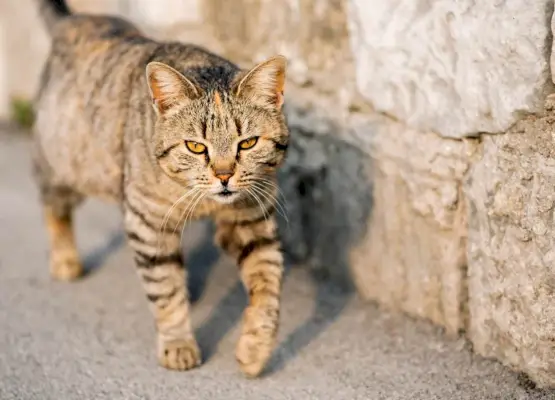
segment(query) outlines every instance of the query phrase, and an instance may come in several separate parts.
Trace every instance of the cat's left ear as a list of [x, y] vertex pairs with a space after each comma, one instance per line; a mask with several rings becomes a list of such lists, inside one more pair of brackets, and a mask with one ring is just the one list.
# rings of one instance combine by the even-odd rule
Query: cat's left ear
[[260, 106], [281, 109], [284, 99], [284, 89], [287, 60], [284, 56], [277, 55], [257, 65], [249, 71], [244, 76], [236, 86], [236, 95]]
[[176, 70], [165, 64], [157, 62], [150, 62], [146, 67], [146, 72], [147, 80], [155, 111], [160, 115], [164, 115], [169, 110], [179, 104], [198, 98], [202, 93], [201, 89]]

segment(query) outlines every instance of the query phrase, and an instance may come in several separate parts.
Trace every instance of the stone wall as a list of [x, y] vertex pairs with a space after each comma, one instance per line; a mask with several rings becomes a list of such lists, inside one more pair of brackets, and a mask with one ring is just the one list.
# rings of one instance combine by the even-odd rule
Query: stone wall
[[555, 102], [549, 99], [546, 112], [528, 116], [517, 122], [505, 135], [483, 136], [480, 152], [467, 176], [464, 184], [469, 211], [468, 264], [469, 309], [471, 317], [467, 332], [477, 351], [489, 357], [495, 357], [525, 369], [537, 382], [554, 384], [555, 370], [555, 228], [554, 223], [555, 189], [555, 146], [554, 142]]
[[[156, 38], [176, 39], [204, 45], [246, 66], [278, 52], [290, 59], [285, 105], [293, 135], [290, 157], [280, 176], [287, 219], [280, 220], [288, 254], [296, 261], [347, 284], [353, 283], [364, 297], [443, 326], [450, 333], [464, 332], [480, 354], [495, 358], [527, 374], [541, 386], [555, 386], [555, 258], [552, 251], [555, 168], [553, 141], [554, 105], [545, 98], [555, 91], [550, 72], [552, 1], [439, 0], [432, 2], [411, 0], [187, 0], [71, 0], [74, 10], [112, 12], [127, 16]], [[48, 43], [30, 0], [0, 3], [0, 115], [6, 116], [10, 95], [31, 96]]]

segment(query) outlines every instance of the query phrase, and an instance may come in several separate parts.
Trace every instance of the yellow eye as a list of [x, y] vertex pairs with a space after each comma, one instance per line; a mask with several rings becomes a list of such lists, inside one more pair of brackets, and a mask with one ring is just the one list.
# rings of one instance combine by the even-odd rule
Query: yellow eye
[[186, 141], [185, 143], [187, 147], [192, 153], [197, 154], [201, 154], [206, 152], [206, 146], [200, 143], [192, 141]]
[[249, 149], [253, 147], [257, 143], [258, 139], [258, 137], [253, 137], [248, 139], [247, 139], [240, 142], [239, 144], [239, 148], [243, 150]]

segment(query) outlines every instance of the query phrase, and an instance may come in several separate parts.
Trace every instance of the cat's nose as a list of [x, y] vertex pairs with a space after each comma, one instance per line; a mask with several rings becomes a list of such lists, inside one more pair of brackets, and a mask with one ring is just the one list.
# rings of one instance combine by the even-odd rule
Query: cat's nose
[[221, 182], [223, 186], [227, 186], [230, 179], [233, 175], [233, 171], [227, 170], [222, 170], [218, 171], [215, 171], [215, 175]]

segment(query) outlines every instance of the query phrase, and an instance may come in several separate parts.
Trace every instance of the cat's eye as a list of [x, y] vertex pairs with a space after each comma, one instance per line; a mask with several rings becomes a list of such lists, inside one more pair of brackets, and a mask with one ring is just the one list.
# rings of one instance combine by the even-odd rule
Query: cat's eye
[[243, 150], [246, 150], [252, 148], [257, 143], [258, 139], [258, 137], [253, 137], [248, 139], [247, 139], [240, 142], [239, 144], [239, 148]]
[[206, 146], [200, 143], [192, 141], [185, 141], [186, 146], [189, 150], [190, 151], [195, 154], [201, 154], [206, 152]]

